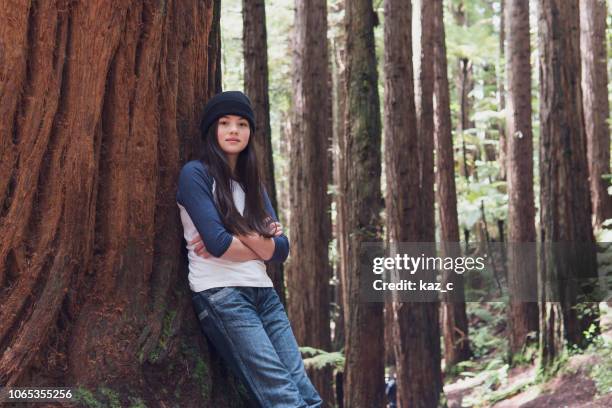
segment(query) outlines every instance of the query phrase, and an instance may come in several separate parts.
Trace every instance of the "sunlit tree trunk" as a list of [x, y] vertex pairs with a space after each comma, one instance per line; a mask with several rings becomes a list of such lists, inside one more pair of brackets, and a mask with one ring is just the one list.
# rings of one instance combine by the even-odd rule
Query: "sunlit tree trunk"
[[[344, 143], [345, 129], [346, 84], [345, 79], [345, 51], [343, 46], [345, 42], [344, 27], [341, 23], [332, 41], [333, 47], [334, 68], [333, 77], [334, 87], [333, 110], [333, 129], [334, 133], [333, 144], [333, 175], [335, 191], [334, 199], [336, 211], [334, 230], [336, 241], [337, 260], [336, 271], [337, 286], [335, 290], [335, 296], [339, 314], [337, 319], [333, 341], [335, 349], [340, 350], [344, 345], [344, 314], [342, 310], [344, 303], [343, 298], [343, 283], [346, 279], [347, 260], [346, 255], [346, 241], [345, 226], [346, 202], [345, 198], [346, 184], [346, 160], [344, 160], [345, 147]], [[344, 10], [344, 2], [340, 1], [337, 5], [339, 11]]]
[[[334, 34], [332, 38], [334, 95], [333, 99], [333, 166], [335, 217], [333, 228], [336, 244], [336, 254], [334, 300], [335, 305], [333, 339], [333, 350], [338, 351], [344, 347], [345, 339], [344, 307], [346, 303], [344, 299], [347, 265], [347, 237], [345, 233], [346, 225], [346, 186], [347, 182], [345, 152], [345, 120], [346, 110], [345, 51], [344, 47], [345, 41], [344, 22], [341, 18], [336, 26], [332, 28]], [[334, 382], [337, 408], [344, 408], [344, 374], [341, 370], [337, 370]], [[340, 0], [332, 9], [334, 13], [344, 12], [344, 1]]]
[[611, 182], [601, 179], [603, 175], [610, 174], [610, 127], [609, 123], [608, 74], [607, 68], [608, 56], [606, 46], [606, 21], [608, 14], [605, 0], [581, 0], [580, 5], [580, 27], [581, 31], [580, 46], [582, 57], [582, 84], [587, 144], [587, 157], [589, 165], [589, 175], [591, 198], [593, 209], [593, 223], [596, 228], [600, 227], [602, 222], [612, 217], [612, 198], [606, 191]]

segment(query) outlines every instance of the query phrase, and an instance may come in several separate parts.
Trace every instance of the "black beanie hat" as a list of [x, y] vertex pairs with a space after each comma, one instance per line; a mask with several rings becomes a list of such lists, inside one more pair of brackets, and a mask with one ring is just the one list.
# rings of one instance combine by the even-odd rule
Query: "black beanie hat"
[[248, 120], [253, 133], [255, 129], [255, 119], [250, 100], [243, 92], [237, 91], [225, 91], [213, 96], [208, 102], [205, 107], [201, 124], [202, 136], [206, 137], [208, 131], [215, 121], [221, 117], [227, 115], [237, 115], [243, 117]]

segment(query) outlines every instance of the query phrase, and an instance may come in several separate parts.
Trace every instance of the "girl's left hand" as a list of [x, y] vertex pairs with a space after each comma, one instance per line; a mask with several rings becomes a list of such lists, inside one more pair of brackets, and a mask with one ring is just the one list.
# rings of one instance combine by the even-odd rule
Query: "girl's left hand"
[[195, 244], [194, 250], [197, 255], [206, 259], [206, 258], [210, 258], [212, 255], [207, 251], [205, 246], [200, 235], [198, 234], [194, 239], [188, 242], [191, 246]]
[[273, 234], [274, 237], [277, 237], [283, 234], [282, 224], [279, 222], [272, 222], [269, 227], [270, 229], [270, 233]]

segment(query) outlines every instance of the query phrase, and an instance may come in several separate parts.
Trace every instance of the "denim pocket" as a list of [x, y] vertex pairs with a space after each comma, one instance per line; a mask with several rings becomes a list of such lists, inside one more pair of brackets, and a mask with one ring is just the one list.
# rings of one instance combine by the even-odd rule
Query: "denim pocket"
[[[236, 291], [236, 287], [224, 287], [219, 290], [215, 291], [211, 294], [205, 292], [209, 292], [208, 291], [204, 291], [205, 295], [209, 302], [214, 303], [218, 302], [222, 299], [234, 292]], [[216, 288], [212, 288], [211, 290], [218, 289]]]

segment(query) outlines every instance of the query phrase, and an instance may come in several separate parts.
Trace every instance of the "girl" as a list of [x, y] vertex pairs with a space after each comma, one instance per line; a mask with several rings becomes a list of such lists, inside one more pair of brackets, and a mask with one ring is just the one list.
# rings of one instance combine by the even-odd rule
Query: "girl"
[[306, 375], [301, 356], [284, 309], [266, 272], [264, 261], [283, 262], [288, 255], [289, 244], [260, 180], [251, 138], [255, 129], [254, 116], [250, 101], [242, 92], [230, 91], [215, 95], [206, 105], [201, 127], [204, 146], [202, 160], [188, 162], [181, 171], [178, 183], [177, 200], [188, 250], [189, 270], [188, 280], [193, 294], [192, 299], [203, 331], [236, 375], [241, 378], [252, 397], [262, 407], [321, 407], [321, 399]]

